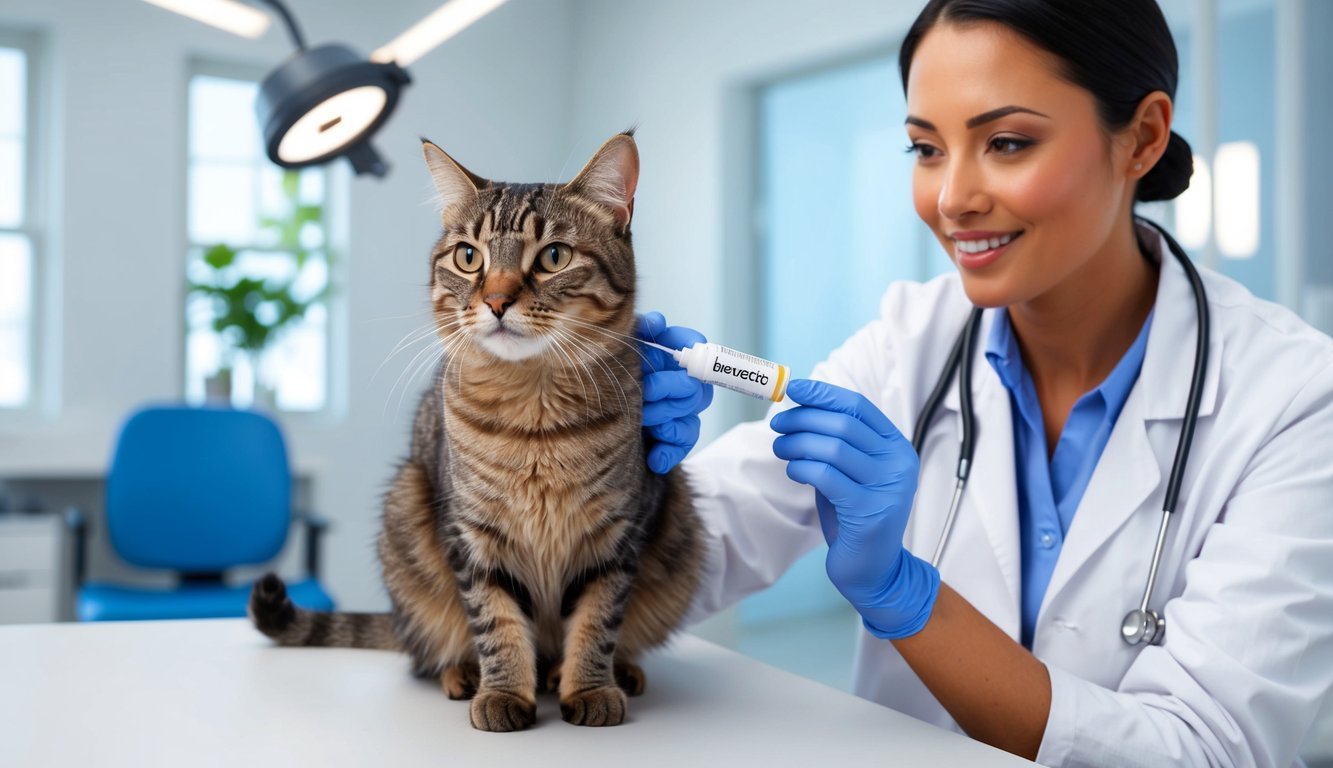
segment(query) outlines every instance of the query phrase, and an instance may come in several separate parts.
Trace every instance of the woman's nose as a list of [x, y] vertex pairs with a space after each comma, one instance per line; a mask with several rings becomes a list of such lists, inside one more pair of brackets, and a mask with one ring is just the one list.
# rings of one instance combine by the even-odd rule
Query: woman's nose
[[989, 205], [989, 199], [984, 190], [984, 181], [975, 166], [964, 161], [952, 161], [946, 170], [937, 203], [940, 214], [949, 219], [959, 219], [971, 214], [984, 213]]

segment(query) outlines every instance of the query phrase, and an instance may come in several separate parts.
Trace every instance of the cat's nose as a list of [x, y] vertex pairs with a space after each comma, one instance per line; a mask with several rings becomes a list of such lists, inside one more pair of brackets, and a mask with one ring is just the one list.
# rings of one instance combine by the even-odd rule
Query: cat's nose
[[483, 298], [483, 302], [489, 306], [496, 317], [501, 318], [508, 307], [515, 302], [515, 298], [508, 294], [499, 293], [487, 295]]

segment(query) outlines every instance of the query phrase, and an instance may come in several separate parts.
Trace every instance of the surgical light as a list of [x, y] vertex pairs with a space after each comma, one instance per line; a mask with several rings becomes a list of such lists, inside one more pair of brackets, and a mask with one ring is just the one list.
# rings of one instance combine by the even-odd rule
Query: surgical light
[[[283, 20], [297, 51], [262, 81], [255, 106], [266, 154], [275, 163], [288, 169], [326, 163], [340, 156], [348, 159], [357, 174], [385, 175], [388, 166], [371, 145], [369, 140], [391, 115], [403, 89], [412, 80], [404, 68], [502, 4], [507, 0], [451, 0], [375, 53], [368, 61], [346, 45], [335, 43], [308, 48], [292, 15], [281, 0], [254, 0], [270, 7]], [[144, 0], [243, 36], [257, 37], [268, 27], [268, 18], [256, 9], [232, 0]]]
[[325, 163], [339, 156], [347, 156], [357, 174], [386, 175], [387, 165], [369, 144], [369, 139], [388, 118], [398, 101], [401, 88], [410, 82], [409, 74], [395, 63], [375, 63], [364, 60], [347, 47], [338, 43], [298, 51], [263, 80], [255, 106], [268, 158], [282, 167], [295, 168]]

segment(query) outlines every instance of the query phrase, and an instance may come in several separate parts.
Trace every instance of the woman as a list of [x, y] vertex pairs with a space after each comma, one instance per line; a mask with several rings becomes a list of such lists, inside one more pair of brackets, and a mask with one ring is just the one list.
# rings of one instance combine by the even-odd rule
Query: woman
[[[1188, 186], [1192, 154], [1171, 126], [1178, 58], [1166, 22], [1153, 0], [930, 0], [909, 32], [899, 54], [915, 168], [914, 207], [953, 259], [958, 272], [923, 284], [894, 284], [883, 299], [882, 314], [787, 391], [795, 407], [729, 431], [687, 463], [712, 540], [709, 570], [696, 602], [704, 614], [771, 583], [800, 555], [827, 539], [829, 578], [865, 619], [855, 673], [857, 694], [1051, 765], [1291, 765], [1333, 680], [1333, 407], [1333, 343], [1278, 306], [1258, 300], [1225, 276], [1204, 272], [1210, 327], [1192, 445], [1150, 603], [1165, 614], [1164, 642], [1130, 645], [1121, 635], [1122, 619], [1142, 598], [1191, 383], [1198, 316], [1188, 277], [1159, 232], [1132, 218], [1134, 201], [1172, 199]], [[915, 423], [973, 306], [985, 308], [971, 357], [977, 441], [970, 482], [937, 569], [928, 563], [946, 523], [958, 454], [959, 396], [952, 385], [930, 424]], [[644, 405], [652, 468], [663, 472], [691, 448], [710, 392], [676, 370], [647, 375]], [[651, 313], [640, 326], [643, 337], [679, 347], [700, 337]], [[926, 429], [919, 459], [906, 437]]]

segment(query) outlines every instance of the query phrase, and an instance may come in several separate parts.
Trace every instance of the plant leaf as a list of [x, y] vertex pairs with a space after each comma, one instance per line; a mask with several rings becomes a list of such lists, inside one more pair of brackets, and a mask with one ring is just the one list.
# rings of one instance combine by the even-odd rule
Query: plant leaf
[[204, 256], [204, 261], [215, 270], [221, 270], [232, 265], [236, 257], [236, 252], [230, 247], [224, 244], [217, 244], [208, 249]]
[[282, 187], [284, 195], [294, 202], [299, 194], [299, 185], [300, 179], [298, 171], [290, 169], [283, 172]]

